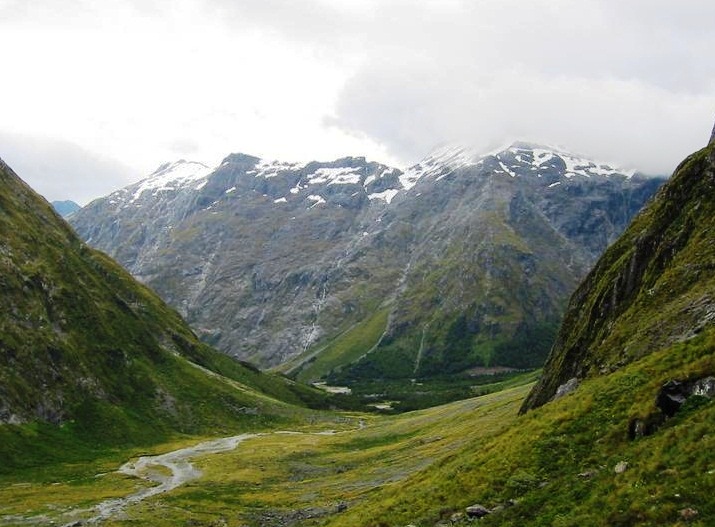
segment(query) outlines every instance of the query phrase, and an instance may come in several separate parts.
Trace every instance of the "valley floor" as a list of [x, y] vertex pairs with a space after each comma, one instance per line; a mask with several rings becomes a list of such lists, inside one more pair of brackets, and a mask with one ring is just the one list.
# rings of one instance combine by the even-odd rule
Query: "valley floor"
[[[0, 525], [99, 523], [103, 525], [270, 525], [319, 524], [339, 515], [393, 483], [402, 481], [478, 437], [487, 437], [510, 425], [529, 384], [494, 394], [398, 416], [338, 414], [329, 431], [325, 422], [304, 426], [293, 431], [277, 431], [243, 436], [228, 451], [225, 444], [215, 451], [188, 446], [198, 438], [189, 438], [156, 447], [142, 456], [164, 454], [150, 463], [133, 451], [125, 453], [132, 460], [125, 464], [111, 466], [113, 459], [98, 463], [99, 473], [91, 474], [91, 466], [79, 478], [63, 481], [46, 473], [40, 481], [22, 481], [21, 477], [5, 478], [0, 491]], [[183, 463], [181, 475], [175, 465]], [[477, 414], [480, 427], [473, 426]]]
[[[235, 433], [255, 433], [230, 450], [192, 457], [188, 460], [202, 475], [162, 494], [150, 495], [157, 483], [117, 472], [127, 462], [136, 463], [140, 456], [165, 454], [216, 438], [185, 437], [147, 449], [117, 450], [91, 462], [22, 469], [0, 477], [0, 525], [64, 525], [76, 518], [88, 519], [98, 515], [97, 504], [142, 493], [148, 497], [112, 512], [100, 525], [294, 527], [426, 527], [470, 524], [464, 513], [467, 506], [479, 503], [492, 512], [478, 523], [483, 526], [514, 525], [562, 527], [573, 526], [706, 526], [715, 524], [715, 434], [715, 401], [702, 397], [691, 400], [677, 414], [641, 436], [632, 436], [632, 423], [653, 414], [657, 393], [668, 379], [702, 379], [715, 372], [715, 331], [711, 328], [696, 337], [654, 353], [615, 372], [583, 382], [574, 393], [519, 417], [518, 410], [532, 384], [524, 384], [483, 396], [398, 415], [385, 416], [338, 412], [297, 412], [290, 423], [282, 422], [260, 430], [240, 430]], [[171, 479], [172, 473], [165, 463], [153, 466], [155, 481]]]

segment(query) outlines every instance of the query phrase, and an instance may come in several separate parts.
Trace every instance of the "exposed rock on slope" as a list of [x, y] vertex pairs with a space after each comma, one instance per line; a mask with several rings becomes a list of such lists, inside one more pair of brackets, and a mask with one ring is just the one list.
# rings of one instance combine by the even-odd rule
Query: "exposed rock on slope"
[[[661, 183], [549, 148], [519, 143], [490, 155], [476, 155], [460, 148], [444, 148], [405, 172], [359, 158], [345, 158], [329, 163], [295, 164], [265, 161], [242, 154], [232, 154], [214, 172], [187, 161], [165, 167], [144, 181], [94, 202], [73, 216], [72, 223], [83, 238], [112, 255], [180, 311], [205, 339], [228, 353], [267, 366], [290, 362], [289, 369], [313, 378], [373, 350], [354, 372], [410, 376], [487, 364], [531, 366], [543, 360], [567, 296], [593, 262]], [[341, 349], [346, 340], [360, 343], [324, 366], [314, 361], [325, 351]]]
[[715, 142], [692, 155], [679, 166], [671, 180], [659, 191], [654, 201], [636, 218], [623, 235], [603, 256], [572, 297], [555, 345], [547, 361], [542, 378], [524, 403], [523, 411], [548, 403], [561, 385], [573, 378], [580, 379], [613, 371], [648, 354], [697, 335], [715, 322], [715, 159]]

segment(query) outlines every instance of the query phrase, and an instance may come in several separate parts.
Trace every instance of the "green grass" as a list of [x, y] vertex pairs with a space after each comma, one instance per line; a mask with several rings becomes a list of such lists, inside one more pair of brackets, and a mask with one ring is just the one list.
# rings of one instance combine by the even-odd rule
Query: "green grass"
[[312, 382], [320, 379], [335, 369], [358, 360], [362, 356], [378, 342], [386, 327], [389, 311], [387, 307], [378, 310], [371, 316], [358, 324], [350, 330], [340, 335], [318, 352], [314, 359], [304, 363], [298, 370], [295, 376], [296, 380], [303, 382]]
[[517, 371], [489, 375], [471, 376], [466, 374], [456, 375], [446, 375], [415, 379], [375, 380], [354, 380], [349, 383], [353, 394], [349, 396], [336, 395], [335, 400], [336, 404], [346, 407], [348, 401], [352, 402], [354, 408], [372, 409], [377, 404], [390, 401], [392, 408], [388, 410], [382, 410], [383, 413], [400, 413], [427, 408], [459, 400], [487, 394], [533, 382], [538, 377], [538, 372], [532, 371], [526, 373]]
[[[610, 375], [585, 381], [575, 393], [520, 417], [517, 411], [531, 384], [523, 384], [486, 395], [423, 410], [390, 416], [342, 414], [307, 414], [285, 425], [307, 432], [301, 435], [270, 434], [279, 424], [264, 428], [269, 433], [245, 442], [234, 451], [197, 459], [204, 476], [167, 494], [156, 497], [128, 509], [126, 518], [109, 521], [106, 525], [177, 525], [279, 526], [285, 521], [297, 526], [431, 526], [475, 502], [491, 508], [515, 498], [517, 504], [480, 521], [480, 525], [679, 525], [681, 510], [689, 506], [699, 511], [699, 518], [688, 525], [707, 525], [715, 515], [715, 505], [711, 498], [715, 489], [715, 440], [711, 435], [715, 402], [693, 403], [651, 435], [633, 440], [628, 437], [629, 421], [653, 413], [655, 396], [662, 384], [670, 378], [696, 378], [715, 373], [715, 328], [698, 337], [647, 356]], [[7, 510], [49, 511], [48, 503], [65, 508], [88, 504], [130, 490], [136, 483], [117, 476], [92, 481], [94, 471], [106, 472], [138, 451], [107, 451], [97, 460], [52, 466], [45, 472], [28, 469], [1, 478], [0, 503], [9, 503]], [[156, 452], [170, 450], [201, 439], [184, 437], [149, 449]], [[51, 482], [69, 487], [64, 499], [57, 498]], [[612, 468], [623, 459], [630, 464], [625, 473], [617, 475]], [[343, 430], [333, 435], [315, 435], [311, 432], [328, 429]], [[343, 502], [348, 508], [337, 512]]]
[[[715, 485], [715, 457], [712, 453], [715, 441], [710, 432], [715, 413], [715, 403], [709, 402], [676, 417], [651, 436], [635, 440], [628, 439], [628, 426], [631, 419], [653, 412], [655, 395], [664, 382], [672, 378], [689, 378], [711, 375], [715, 372], [715, 331], [711, 330], [707, 335], [653, 354], [609, 376], [586, 381], [576, 393], [512, 421], [497, 434], [485, 434], [466, 440], [464, 446], [413, 477], [384, 490], [370, 500], [328, 523], [336, 526], [431, 525], [472, 503], [493, 507], [516, 497], [518, 504], [482, 521], [486, 525], [671, 525], [679, 522], [679, 510], [691, 506], [700, 512], [700, 519], [694, 525], [708, 525], [715, 514], [715, 504], [711, 498]], [[622, 475], [614, 474], [614, 465], [622, 460], [629, 461], [629, 469]], [[475, 416], [472, 426], [481, 427], [481, 419]], [[594, 474], [587, 478], [578, 475], [590, 471]]]

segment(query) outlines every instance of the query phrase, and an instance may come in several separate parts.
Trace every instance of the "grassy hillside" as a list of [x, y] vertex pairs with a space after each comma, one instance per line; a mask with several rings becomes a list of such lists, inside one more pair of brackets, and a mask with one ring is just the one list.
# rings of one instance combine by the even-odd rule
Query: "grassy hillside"
[[637, 217], [618, 241], [609, 248], [572, 297], [556, 342], [544, 369], [545, 374], [525, 404], [525, 410], [543, 404], [553, 396], [559, 386], [571, 379], [609, 373], [636, 359], [677, 342], [689, 339], [711, 325], [715, 319], [715, 243], [712, 236], [715, 231], [715, 144], [711, 145], [688, 158], [680, 165], [671, 179], [658, 193], [653, 202]]
[[281, 377], [266, 375], [231, 360], [201, 343], [177, 314], [147, 288], [139, 284], [112, 260], [82, 243], [63, 220], [4, 164], [0, 164], [0, 335], [0, 472], [76, 457], [86, 457], [107, 447], [164, 442], [175, 433], [221, 433], [246, 427], [261, 428], [275, 422], [290, 421], [295, 410], [287, 403], [323, 405], [326, 396]]
[[[268, 434], [250, 439], [233, 451], [196, 460], [204, 475], [199, 480], [132, 507], [105, 525], [214, 525], [267, 527], [328, 525], [337, 527], [430, 526], [453, 518], [453, 525], [472, 525], [460, 513], [475, 502], [493, 510], [479, 525], [597, 526], [626, 525], [711, 525], [715, 515], [715, 488], [712, 428], [715, 406], [709, 399], [695, 400], [650, 435], [633, 438], [629, 433], [631, 422], [655, 410], [655, 397], [668, 379], [698, 377], [715, 371], [715, 332], [711, 328], [689, 342], [677, 344], [636, 361], [610, 375], [586, 380], [575, 393], [522, 416], [517, 413], [530, 384], [447, 405], [390, 417], [363, 416], [364, 427], [357, 427], [355, 420], [300, 427], [304, 434]], [[24, 473], [4, 478], [0, 498], [7, 514], [25, 507], [37, 512], [92, 504], [108, 496], [125, 495], [142, 483], [113, 473], [97, 480], [92, 474], [110, 471], [121, 463], [105, 459], [99, 467], [86, 468], [71, 484], [61, 483], [69, 494], [58, 495], [51, 483], [59, 480], [55, 475], [22, 488], [18, 483], [33, 481]], [[315, 434], [310, 432], [338, 427], [337, 434]], [[183, 445], [173, 443], [154, 448], [163, 452]], [[621, 461], [628, 464], [621, 474], [614, 470]]]

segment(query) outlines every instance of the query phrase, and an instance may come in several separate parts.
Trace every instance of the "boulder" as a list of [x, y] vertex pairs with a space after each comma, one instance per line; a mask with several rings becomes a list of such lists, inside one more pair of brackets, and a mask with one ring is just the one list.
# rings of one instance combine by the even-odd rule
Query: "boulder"
[[461, 521], [465, 518], [465, 514], [461, 512], [455, 512], [457, 513], [453, 513], [450, 517], [450, 521], [453, 523], [456, 523]]
[[709, 376], [698, 380], [694, 382], [690, 391], [692, 395], [702, 396], [711, 399], [715, 397], [715, 377]]
[[687, 384], [681, 381], [676, 380], [672, 380], [665, 383], [658, 394], [656, 401], [656, 405], [666, 416], [671, 417], [676, 413], [685, 401], [689, 393]]
[[627, 461], [621, 461], [616, 464], [614, 468], [614, 472], [617, 474], [621, 474], [625, 472], [628, 469], [629, 465]]
[[479, 504], [475, 504], [466, 508], [465, 511], [468, 517], [473, 518], [481, 518], [488, 515], [491, 511], [485, 507]]

